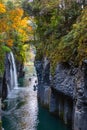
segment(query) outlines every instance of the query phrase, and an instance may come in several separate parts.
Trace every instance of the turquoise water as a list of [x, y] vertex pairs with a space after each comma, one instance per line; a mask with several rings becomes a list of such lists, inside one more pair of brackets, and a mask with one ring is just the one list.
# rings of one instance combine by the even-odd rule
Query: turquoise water
[[28, 75], [26, 75], [24, 81], [24, 87], [19, 87], [18, 89], [14, 89], [8, 96], [7, 101], [6, 99], [5, 104], [7, 104], [7, 108], [3, 111], [2, 112], [2, 123], [4, 130], [72, 130], [68, 128], [63, 123], [63, 122], [58, 119], [58, 117], [55, 117], [48, 112], [49, 111], [43, 108], [38, 104], [37, 95], [37, 91], [34, 91], [33, 85], [35, 84], [36, 77], [32, 76], [32, 80], [30, 82]]
[[71, 129], [67, 128], [67, 125], [66, 127], [60, 119], [57, 118], [59, 117], [55, 117], [52, 115], [45, 109], [40, 106], [39, 107], [39, 113], [38, 118], [40, 122], [39, 123], [37, 127], [37, 130], [69, 130]]

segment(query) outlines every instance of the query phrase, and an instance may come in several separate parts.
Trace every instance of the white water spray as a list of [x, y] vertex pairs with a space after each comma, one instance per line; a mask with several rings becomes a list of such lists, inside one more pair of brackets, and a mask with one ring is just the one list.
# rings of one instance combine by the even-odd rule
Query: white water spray
[[[12, 60], [12, 65], [10, 70], [11, 72], [11, 80], [12, 88], [18, 88], [17, 76], [17, 72], [15, 62], [15, 60], [12, 52], [10, 52], [10, 53]], [[13, 67], [13, 68], [12, 69], [12, 67]]]
[[12, 52], [9, 53], [10, 69], [10, 87], [9, 85], [10, 90], [17, 89], [18, 87], [17, 74], [17, 72], [15, 62], [14, 56]]

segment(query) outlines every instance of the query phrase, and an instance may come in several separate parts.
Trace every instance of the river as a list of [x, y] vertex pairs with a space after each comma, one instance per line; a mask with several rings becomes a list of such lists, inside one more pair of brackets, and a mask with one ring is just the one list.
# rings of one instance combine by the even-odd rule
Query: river
[[26, 74], [24, 80], [22, 80], [24, 84], [20, 87], [17, 89], [13, 89], [11, 93], [9, 94], [7, 100], [6, 98], [5, 104], [7, 104], [6, 110], [2, 111], [2, 123], [4, 130], [71, 130], [64, 125], [62, 121], [57, 118], [59, 117], [55, 117], [52, 115], [45, 109], [40, 106], [37, 99], [37, 91], [34, 91], [33, 85], [35, 84], [36, 77], [31, 74], [30, 76], [32, 76], [31, 81], [29, 81], [29, 75], [27, 71], [26, 70]]

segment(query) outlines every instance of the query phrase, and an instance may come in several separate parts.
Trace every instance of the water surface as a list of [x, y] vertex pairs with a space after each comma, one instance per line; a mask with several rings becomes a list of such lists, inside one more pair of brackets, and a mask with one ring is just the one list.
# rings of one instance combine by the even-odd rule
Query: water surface
[[19, 87], [18, 89], [14, 89], [8, 96], [7, 100], [5, 102], [7, 105], [7, 109], [4, 111], [2, 111], [2, 121], [4, 130], [71, 130], [64, 125], [62, 121], [61, 121], [56, 117], [52, 116], [47, 110], [43, 108], [38, 104], [37, 95], [37, 91], [34, 91], [33, 85], [35, 84], [36, 77], [30, 75], [32, 78], [31, 82], [30, 80], [29, 82], [29, 74], [27, 72], [24, 81], [24, 87]]

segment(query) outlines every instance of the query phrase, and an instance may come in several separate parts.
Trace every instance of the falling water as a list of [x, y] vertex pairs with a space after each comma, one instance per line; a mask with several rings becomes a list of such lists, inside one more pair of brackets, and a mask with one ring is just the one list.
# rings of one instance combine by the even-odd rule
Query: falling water
[[[25, 76], [23, 80], [24, 82], [23, 86], [18, 89], [14, 89], [14, 91], [11, 91], [11, 95], [8, 97], [7, 102], [7, 109], [4, 109], [6, 110], [2, 112], [2, 125], [4, 129], [5, 130], [70, 130], [72, 129], [68, 129], [58, 118], [59, 117], [55, 117], [49, 114], [48, 110], [46, 110], [39, 105], [38, 102], [37, 96], [37, 91], [34, 91], [34, 88], [35, 82], [37, 79], [37, 77], [35, 76], [33, 76], [34, 72], [33, 67], [31, 67], [31, 71], [29, 67], [30, 66], [26, 66], [25, 72]], [[29, 78], [31, 77], [31, 81], [29, 81]], [[31, 73], [32, 74], [32, 78], [31, 75]]]
[[12, 52], [9, 53], [10, 69], [10, 85], [7, 87], [11, 89], [9, 90], [17, 89], [18, 88], [17, 75], [16, 67], [15, 62], [14, 56]]
[[10, 53], [12, 58], [12, 63], [13, 67], [11, 71], [13, 72], [11, 72], [12, 74], [12, 75], [11, 78], [12, 76], [13, 88], [18, 88], [17, 78], [17, 74], [15, 62], [14, 57], [12, 52]]

